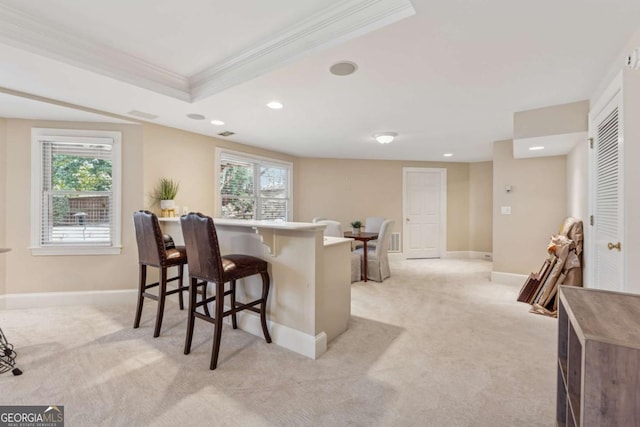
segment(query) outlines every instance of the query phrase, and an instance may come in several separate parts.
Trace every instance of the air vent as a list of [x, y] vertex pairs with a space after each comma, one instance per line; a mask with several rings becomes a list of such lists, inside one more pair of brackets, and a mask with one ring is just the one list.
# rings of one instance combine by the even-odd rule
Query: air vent
[[136, 110], [132, 110], [127, 113], [127, 114], [133, 116], [147, 120], [154, 120], [158, 118], [159, 116], [152, 114]]
[[235, 134], [234, 132], [226, 131], [222, 132], [217, 134], [220, 136], [227, 137]]
[[401, 252], [401, 242], [400, 238], [401, 238], [400, 232], [392, 232], [389, 242], [388, 252]]

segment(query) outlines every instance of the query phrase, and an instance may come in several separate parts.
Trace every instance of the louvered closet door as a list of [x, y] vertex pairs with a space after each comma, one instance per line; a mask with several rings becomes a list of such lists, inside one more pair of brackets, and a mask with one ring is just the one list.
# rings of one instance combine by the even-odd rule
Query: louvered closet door
[[624, 279], [624, 258], [622, 254], [625, 249], [623, 238], [623, 218], [622, 167], [622, 121], [620, 95], [619, 93], [596, 118], [594, 123], [596, 130], [594, 141], [595, 159], [595, 178], [594, 259], [594, 288], [622, 291]]

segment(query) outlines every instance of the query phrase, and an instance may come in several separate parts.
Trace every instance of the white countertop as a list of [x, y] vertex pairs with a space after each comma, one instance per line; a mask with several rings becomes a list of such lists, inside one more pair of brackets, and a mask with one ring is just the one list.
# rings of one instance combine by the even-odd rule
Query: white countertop
[[[299, 230], [324, 229], [327, 225], [321, 224], [301, 222], [288, 222], [272, 220], [246, 220], [234, 219], [214, 218], [214, 225], [219, 226], [255, 227], [259, 228], [270, 229], [295, 230]], [[180, 219], [179, 217], [169, 218], [158, 217], [159, 221], [164, 222], [174, 222], [179, 223]]]
[[324, 247], [331, 246], [343, 243], [350, 243], [355, 239], [349, 238], [343, 238], [337, 237], [325, 236], [324, 239]]

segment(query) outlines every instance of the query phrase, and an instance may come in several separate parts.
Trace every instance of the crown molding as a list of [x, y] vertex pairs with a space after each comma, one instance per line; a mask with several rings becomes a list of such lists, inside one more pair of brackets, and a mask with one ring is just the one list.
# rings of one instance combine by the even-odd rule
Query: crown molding
[[180, 74], [174, 73], [130, 55], [91, 40], [73, 35], [47, 24], [36, 20], [27, 14], [4, 5], [0, 4], [0, 42], [94, 72], [153, 91], [186, 101], [191, 101], [188, 79]]
[[187, 102], [197, 101], [264, 74], [311, 52], [331, 46], [416, 14], [410, 0], [348, 0], [337, 5], [329, 7], [277, 33], [271, 37], [189, 77], [173, 72], [97, 42], [68, 33], [47, 23], [38, 21], [27, 14], [0, 3], [0, 42], [21, 49], [100, 74]]
[[329, 7], [315, 14], [261, 42], [230, 57], [225, 60], [194, 75], [190, 80], [192, 96], [194, 100], [202, 99], [222, 91], [230, 87], [257, 77], [298, 58], [320, 49], [329, 47], [413, 15], [415, 11], [410, 0], [349, 0], [337, 5]]

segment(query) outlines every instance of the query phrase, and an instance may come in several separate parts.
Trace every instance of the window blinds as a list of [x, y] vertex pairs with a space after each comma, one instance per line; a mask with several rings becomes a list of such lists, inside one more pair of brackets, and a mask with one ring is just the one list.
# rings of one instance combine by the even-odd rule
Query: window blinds
[[112, 190], [113, 152], [112, 140], [105, 138], [87, 138], [85, 142], [74, 142], [41, 140], [42, 166], [41, 219], [40, 245], [90, 244], [111, 245], [113, 240], [113, 194]]
[[226, 218], [247, 219], [277, 219], [288, 220], [290, 207], [290, 182], [291, 166], [263, 160], [222, 153], [220, 161], [220, 188], [222, 216]]

